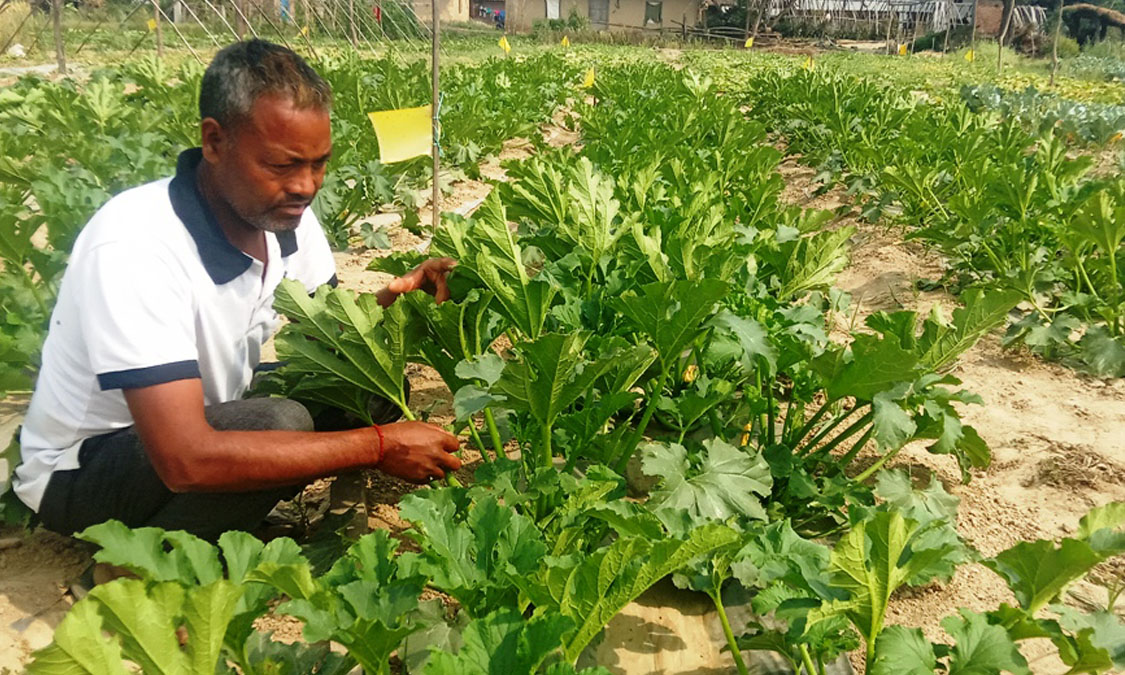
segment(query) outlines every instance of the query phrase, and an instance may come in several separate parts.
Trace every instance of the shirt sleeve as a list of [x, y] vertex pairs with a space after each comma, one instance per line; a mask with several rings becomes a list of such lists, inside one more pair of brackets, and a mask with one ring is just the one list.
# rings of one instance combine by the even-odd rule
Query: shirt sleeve
[[330, 246], [320, 223], [310, 207], [306, 212], [297, 232], [298, 249], [289, 265], [289, 276], [302, 282], [311, 295], [319, 286], [327, 283], [333, 286], [337, 285], [336, 263]]
[[115, 242], [102, 245], [90, 251], [82, 262], [77, 277], [80, 320], [92, 369], [102, 390], [139, 388], [177, 380], [200, 378], [198, 347], [196, 340], [194, 299], [190, 284], [179, 267], [165, 264], [158, 256], [126, 243]]

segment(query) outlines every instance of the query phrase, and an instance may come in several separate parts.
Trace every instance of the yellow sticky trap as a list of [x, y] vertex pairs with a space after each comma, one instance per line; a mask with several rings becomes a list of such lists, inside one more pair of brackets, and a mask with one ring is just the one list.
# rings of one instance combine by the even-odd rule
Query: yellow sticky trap
[[745, 49], [749, 49], [752, 48], [754, 42], [754, 38], [750, 37], [745, 40], [744, 47]]
[[501, 37], [498, 41], [498, 46], [508, 55], [511, 51], [511, 47], [505, 35]]
[[155, 30], [157, 26], [157, 22], [154, 18], [150, 18], [147, 22], [147, 27], [150, 32]]
[[389, 164], [431, 154], [433, 138], [432, 119], [432, 107], [428, 105], [414, 108], [373, 112], [368, 113], [378, 140], [381, 164]]
[[964, 58], [967, 62], [972, 63], [975, 58], [975, 54], [973, 49], [969, 49], [964, 56]]
[[564, 35], [562, 38], [560, 43], [563, 48], [568, 47], [570, 46], [570, 42], [567, 36]]
[[307, 26], [303, 26], [300, 30], [300, 34], [306, 38], [309, 34], [309, 27]]
[[808, 56], [804, 62], [802, 66], [805, 70], [812, 71], [815, 66], [812, 56]]
[[581, 86], [585, 89], [588, 89], [594, 86], [595, 82], [595, 71], [593, 66], [586, 71], [583, 82]]
[[905, 56], [907, 53], [907, 45], [905, 44], [899, 44], [898, 49], [898, 54], [901, 56]]

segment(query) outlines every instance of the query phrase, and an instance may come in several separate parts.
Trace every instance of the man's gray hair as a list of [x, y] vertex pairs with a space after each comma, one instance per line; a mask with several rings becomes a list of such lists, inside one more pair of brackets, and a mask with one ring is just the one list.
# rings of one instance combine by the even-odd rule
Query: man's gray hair
[[229, 45], [218, 52], [204, 73], [199, 100], [201, 119], [213, 118], [224, 127], [232, 127], [247, 119], [256, 100], [261, 96], [270, 94], [285, 96], [299, 109], [318, 108], [326, 111], [331, 107], [332, 97], [329, 84], [297, 54], [287, 48], [258, 38]]

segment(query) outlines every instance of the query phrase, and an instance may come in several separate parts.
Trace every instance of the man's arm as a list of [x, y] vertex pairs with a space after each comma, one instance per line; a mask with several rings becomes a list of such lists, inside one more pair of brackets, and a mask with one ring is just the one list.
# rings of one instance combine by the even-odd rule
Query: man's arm
[[302, 482], [349, 470], [371, 467], [419, 484], [445, 475], [445, 471], [460, 468], [460, 460], [451, 454], [459, 448], [456, 437], [433, 425], [417, 422], [404, 422], [380, 426], [383, 433], [381, 454], [379, 432], [373, 427], [338, 432], [256, 431], [217, 431], [206, 422], [201, 380], [187, 379], [123, 391], [140, 438], [159, 477], [173, 492], [231, 492], [255, 490]]
[[436, 303], [440, 304], [451, 297], [447, 282], [447, 276], [458, 263], [452, 258], [430, 258], [422, 263], [417, 267], [404, 275], [391, 280], [386, 287], [376, 293], [377, 300], [381, 306], [385, 308], [390, 306], [398, 296], [416, 290], [422, 290], [434, 296]]

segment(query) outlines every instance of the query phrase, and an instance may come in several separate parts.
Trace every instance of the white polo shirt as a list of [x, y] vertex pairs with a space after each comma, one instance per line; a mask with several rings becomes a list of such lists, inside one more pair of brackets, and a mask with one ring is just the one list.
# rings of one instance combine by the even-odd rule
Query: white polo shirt
[[201, 378], [207, 405], [239, 399], [245, 391], [260, 360], [261, 348], [280, 324], [273, 307], [274, 291], [283, 277], [300, 280], [310, 292], [323, 283], [335, 283], [335, 263], [321, 226], [309, 208], [294, 232], [267, 234], [268, 260], [264, 265], [231, 245], [199, 194], [194, 174], [203, 154], [195, 148], [179, 155], [175, 177], [157, 181], [120, 193], [99, 209], [78, 237], [65, 272], [43, 350], [42, 366], [21, 434], [21, 464], [15, 471], [14, 490], [21, 500], [37, 512], [52, 471], [78, 468], [79, 449], [85, 439], [134, 425], [122, 391], [182, 379]]

